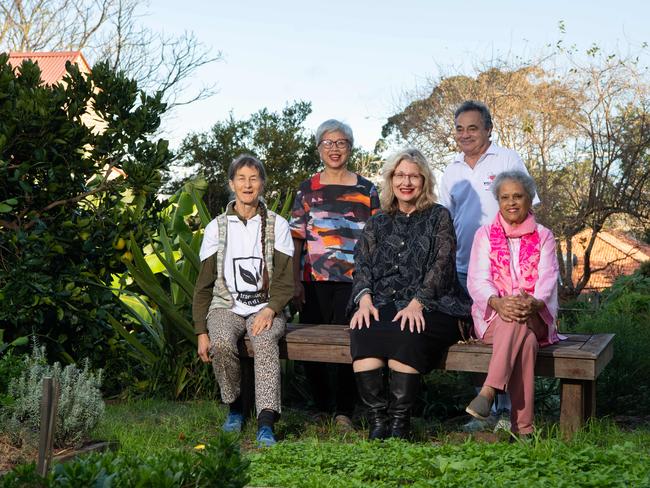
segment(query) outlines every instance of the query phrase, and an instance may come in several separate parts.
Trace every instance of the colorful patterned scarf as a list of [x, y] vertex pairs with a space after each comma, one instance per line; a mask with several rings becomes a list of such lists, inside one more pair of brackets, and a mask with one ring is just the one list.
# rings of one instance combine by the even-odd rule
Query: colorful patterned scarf
[[[535, 218], [531, 212], [520, 226], [513, 227], [504, 220], [499, 212], [489, 229], [490, 247], [490, 256], [491, 274], [501, 296], [511, 295], [523, 290], [532, 295], [538, 278], [538, 266], [540, 258], [540, 240]], [[510, 262], [511, 258], [508, 242], [508, 238], [520, 238], [519, 266], [520, 272], [519, 283], [512, 283]]]

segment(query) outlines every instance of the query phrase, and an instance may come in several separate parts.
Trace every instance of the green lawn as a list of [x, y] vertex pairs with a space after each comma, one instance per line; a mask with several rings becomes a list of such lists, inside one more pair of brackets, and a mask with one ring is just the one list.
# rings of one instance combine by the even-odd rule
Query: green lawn
[[[283, 441], [271, 449], [259, 450], [254, 448], [254, 425], [249, 425], [242, 434], [241, 444], [244, 455], [250, 459], [251, 486], [315, 487], [464, 486], [572, 486], [650, 486], [650, 426], [642, 426], [631, 432], [622, 431], [609, 421], [595, 421], [588, 430], [579, 433], [569, 442], [563, 441], [555, 429], [544, 429], [534, 441], [527, 444], [502, 442], [488, 443], [462, 438], [452, 433], [441, 433], [427, 442], [410, 443], [398, 441], [368, 443], [363, 438], [363, 432], [341, 435], [331, 425], [315, 424], [298, 412], [285, 412], [277, 430]], [[96, 438], [117, 439], [124, 453], [155, 454], [170, 449], [192, 449], [216, 436], [226, 410], [213, 402], [178, 403], [152, 400], [108, 406], [106, 416], [96, 432]]]

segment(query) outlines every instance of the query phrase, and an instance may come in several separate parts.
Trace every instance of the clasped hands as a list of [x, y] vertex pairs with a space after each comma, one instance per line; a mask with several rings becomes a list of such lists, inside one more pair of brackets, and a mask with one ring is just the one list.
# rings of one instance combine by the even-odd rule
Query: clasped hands
[[543, 307], [544, 303], [526, 292], [522, 290], [520, 294], [500, 297], [493, 295], [488, 301], [488, 305], [490, 305], [505, 322], [514, 322], [525, 323], [539, 311]]
[[[407, 325], [411, 332], [417, 331], [420, 334], [425, 328], [425, 321], [422, 313], [423, 305], [415, 299], [412, 299], [406, 307], [398, 312], [394, 317], [393, 322], [400, 321], [400, 329], [403, 330]], [[379, 312], [372, 302], [372, 298], [370, 294], [366, 294], [361, 297], [358, 310], [354, 314], [350, 323], [350, 328], [353, 329], [357, 328], [362, 329], [364, 325], [369, 328], [371, 315], [377, 322], [379, 319]]]

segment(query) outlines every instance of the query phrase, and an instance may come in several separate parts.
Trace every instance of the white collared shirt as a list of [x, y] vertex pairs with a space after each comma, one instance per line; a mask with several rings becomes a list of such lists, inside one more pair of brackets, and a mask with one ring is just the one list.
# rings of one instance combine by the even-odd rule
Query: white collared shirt
[[[491, 223], [494, 219], [498, 211], [498, 203], [491, 191], [491, 185], [496, 176], [502, 172], [512, 170], [520, 170], [528, 173], [523, 161], [515, 151], [501, 147], [492, 142], [485, 153], [481, 156], [472, 169], [465, 161], [463, 153], [458, 153], [451, 164], [446, 167], [441, 180], [439, 194], [439, 203], [445, 206], [450, 212], [452, 216], [457, 239], [457, 249], [456, 260], [458, 272], [467, 273], [468, 266], [474, 235], [480, 226]], [[533, 204], [539, 203], [539, 199], [536, 195]]]

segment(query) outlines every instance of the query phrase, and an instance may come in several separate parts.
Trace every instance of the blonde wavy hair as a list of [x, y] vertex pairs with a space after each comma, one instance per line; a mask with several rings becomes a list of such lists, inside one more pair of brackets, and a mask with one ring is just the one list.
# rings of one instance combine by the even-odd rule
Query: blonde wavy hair
[[437, 202], [437, 196], [435, 192], [435, 178], [425, 157], [418, 149], [412, 148], [405, 148], [389, 156], [382, 167], [382, 190], [380, 196], [380, 202], [383, 211], [389, 214], [395, 214], [398, 210], [398, 202], [392, 187], [392, 179], [396, 169], [401, 162], [405, 161], [416, 164], [423, 179], [423, 185], [421, 194], [416, 202], [416, 210], [419, 211], [429, 208]]

